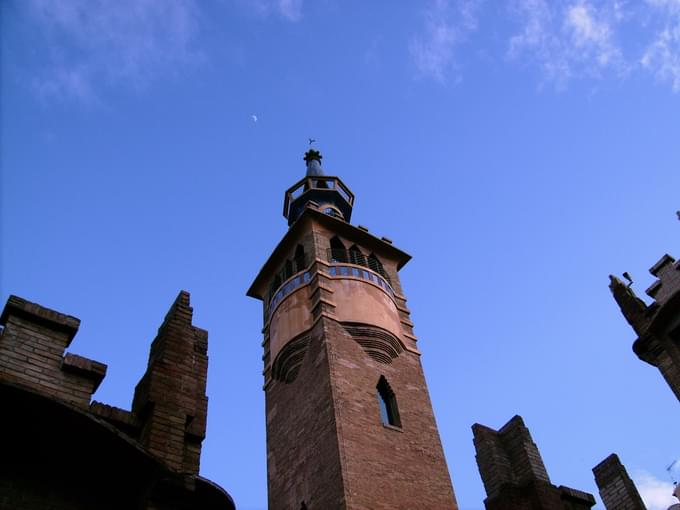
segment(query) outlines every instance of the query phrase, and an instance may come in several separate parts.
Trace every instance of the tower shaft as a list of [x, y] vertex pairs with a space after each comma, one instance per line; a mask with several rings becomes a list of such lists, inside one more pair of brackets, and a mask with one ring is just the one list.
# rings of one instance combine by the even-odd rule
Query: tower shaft
[[[352, 204], [342, 202], [342, 192], [324, 194], [323, 190], [345, 190], [352, 202], [353, 196], [337, 178], [310, 176], [301, 196], [288, 192], [285, 212], [292, 225], [258, 274], [248, 294], [264, 301], [264, 370], [266, 402], [269, 506], [271, 510], [329, 509], [442, 510], [457, 508], [425, 380], [405, 298], [399, 282], [398, 271], [411, 257], [392, 245], [391, 240], [377, 238], [345, 221]], [[330, 203], [319, 203], [309, 197], [313, 194], [315, 198], [329, 196]], [[322, 191], [316, 192], [317, 181], [324, 184]]]

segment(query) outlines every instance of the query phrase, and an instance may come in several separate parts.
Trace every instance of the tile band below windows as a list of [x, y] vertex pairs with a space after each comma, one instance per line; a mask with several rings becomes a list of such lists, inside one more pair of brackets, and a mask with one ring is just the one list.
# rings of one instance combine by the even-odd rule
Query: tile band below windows
[[359, 278], [373, 282], [394, 297], [394, 292], [392, 288], [383, 277], [372, 271], [367, 269], [350, 265], [340, 265], [336, 264], [329, 267], [328, 270], [329, 275], [337, 277], [352, 277]]
[[269, 307], [269, 313], [270, 315], [279, 303], [289, 294], [294, 290], [303, 285], [309, 283], [311, 276], [309, 272], [305, 271], [304, 273], [300, 273], [294, 276], [284, 283], [274, 295], [271, 300]]

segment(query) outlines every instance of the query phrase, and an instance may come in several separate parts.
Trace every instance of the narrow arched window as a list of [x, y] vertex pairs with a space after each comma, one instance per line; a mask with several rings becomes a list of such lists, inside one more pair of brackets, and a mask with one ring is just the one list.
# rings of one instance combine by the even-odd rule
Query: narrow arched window
[[293, 263], [290, 259], [285, 262], [284, 269], [284, 273], [283, 280], [286, 280], [291, 277], [294, 271], [293, 270]]
[[381, 275], [391, 284], [391, 281], [379, 259], [376, 257], [374, 253], [370, 253], [368, 257], [368, 267], [375, 271]]
[[364, 266], [367, 266], [366, 258], [361, 251], [356, 245], [352, 245], [349, 250], [349, 258], [351, 263]]
[[401, 427], [401, 423], [397, 403], [396, 396], [384, 376], [381, 376], [376, 387], [378, 404], [379, 404], [381, 419], [383, 424], [397, 427]]
[[295, 272], [301, 271], [306, 268], [305, 253], [304, 248], [302, 245], [298, 244], [295, 251], [294, 260]]
[[344, 245], [340, 239], [335, 235], [330, 241], [330, 258], [329, 256], [331, 262], [347, 262], [348, 260], [347, 253]]
[[279, 275], [277, 274], [274, 278], [271, 285], [270, 290], [270, 295], [274, 295], [273, 294], [278, 288], [281, 284], [281, 279]]

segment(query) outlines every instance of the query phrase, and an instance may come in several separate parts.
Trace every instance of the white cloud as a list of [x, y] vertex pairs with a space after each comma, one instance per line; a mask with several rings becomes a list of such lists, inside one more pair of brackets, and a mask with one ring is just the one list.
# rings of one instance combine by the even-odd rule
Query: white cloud
[[654, 7], [668, 10], [676, 13], [680, 13], [680, 0], [647, 0], [647, 3]]
[[410, 52], [416, 66], [420, 73], [441, 82], [445, 81], [448, 73], [454, 65], [455, 50], [457, 45], [463, 42], [469, 34], [477, 29], [477, 14], [480, 2], [476, 0], [433, 0], [425, 13], [425, 22], [424, 33], [412, 38], [410, 46]]
[[655, 40], [646, 50], [641, 60], [642, 66], [655, 74], [659, 79], [670, 81], [674, 92], [680, 92], [680, 24], [673, 27], [668, 27], [658, 33]]
[[592, 2], [585, 0], [566, 2], [548, 2], [544, 0], [517, 0], [511, 3], [511, 10], [522, 23], [521, 31], [510, 38], [509, 51], [510, 58], [517, 59], [525, 55], [537, 61], [542, 68], [547, 81], [553, 82], [559, 87], [563, 87], [573, 77], [582, 75], [599, 76], [605, 71], [609, 70], [624, 74], [627, 68], [621, 52], [615, 41], [615, 27], [623, 18], [621, 5], [618, 1], [601, 2], [598, 8]]
[[570, 65], [562, 48], [555, 26], [554, 15], [551, 7], [543, 0], [519, 0], [512, 6], [515, 14], [522, 20], [523, 24], [521, 32], [511, 37], [509, 47], [509, 54], [511, 58], [516, 59], [526, 53], [532, 54], [542, 67], [547, 79], [562, 85], [571, 75]]
[[671, 505], [679, 503], [673, 495], [674, 486], [669, 482], [663, 481], [656, 478], [652, 475], [643, 471], [636, 473], [633, 477], [634, 482], [648, 510], [667, 510]]
[[29, 0], [25, 11], [46, 38], [48, 67], [35, 77], [36, 89], [44, 95], [66, 96], [88, 101], [93, 100], [102, 86], [124, 84], [135, 87], [143, 86], [159, 76], [175, 71], [179, 65], [200, 60], [200, 55], [191, 48], [198, 26], [198, 9], [193, 0], [176, 0], [169, 2], [162, 0], [70, 0], [66, 2], [58, 0]]
[[653, 11], [661, 20], [660, 25], [655, 34], [653, 40], [646, 49], [640, 61], [642, 67], [651, 72], [660, 80], [669, 81], [674, 92], [680, 92], [680, 0], [647, 0]]
[[565, 21], [566, 32], [570, 32], [572, 47], [585, 53], [593, 53], [592, 57], [597, 61], [598, 65], [605, 66], [619, 55], [619, 50], [613, 46], [612, 40], [612, 32], [609, 23], [602, 19], [596, 19], [592, 10], [585, 2], [567, 7]]

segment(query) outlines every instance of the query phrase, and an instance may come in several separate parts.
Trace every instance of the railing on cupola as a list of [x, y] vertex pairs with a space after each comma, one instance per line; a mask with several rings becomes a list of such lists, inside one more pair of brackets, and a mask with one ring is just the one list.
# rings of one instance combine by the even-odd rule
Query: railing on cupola
[[338, 177], [330, 176], [312, 176], [308, 175], [296, 183], [286, 191], [284, 203], [283, 216], [289, 219], [289, 224], [295, 221], [300, 215], [306, 204], [311, 201], [322, 207], [322, 212], [349, 221], [354, 201], [354, 195], [344, 183]]

